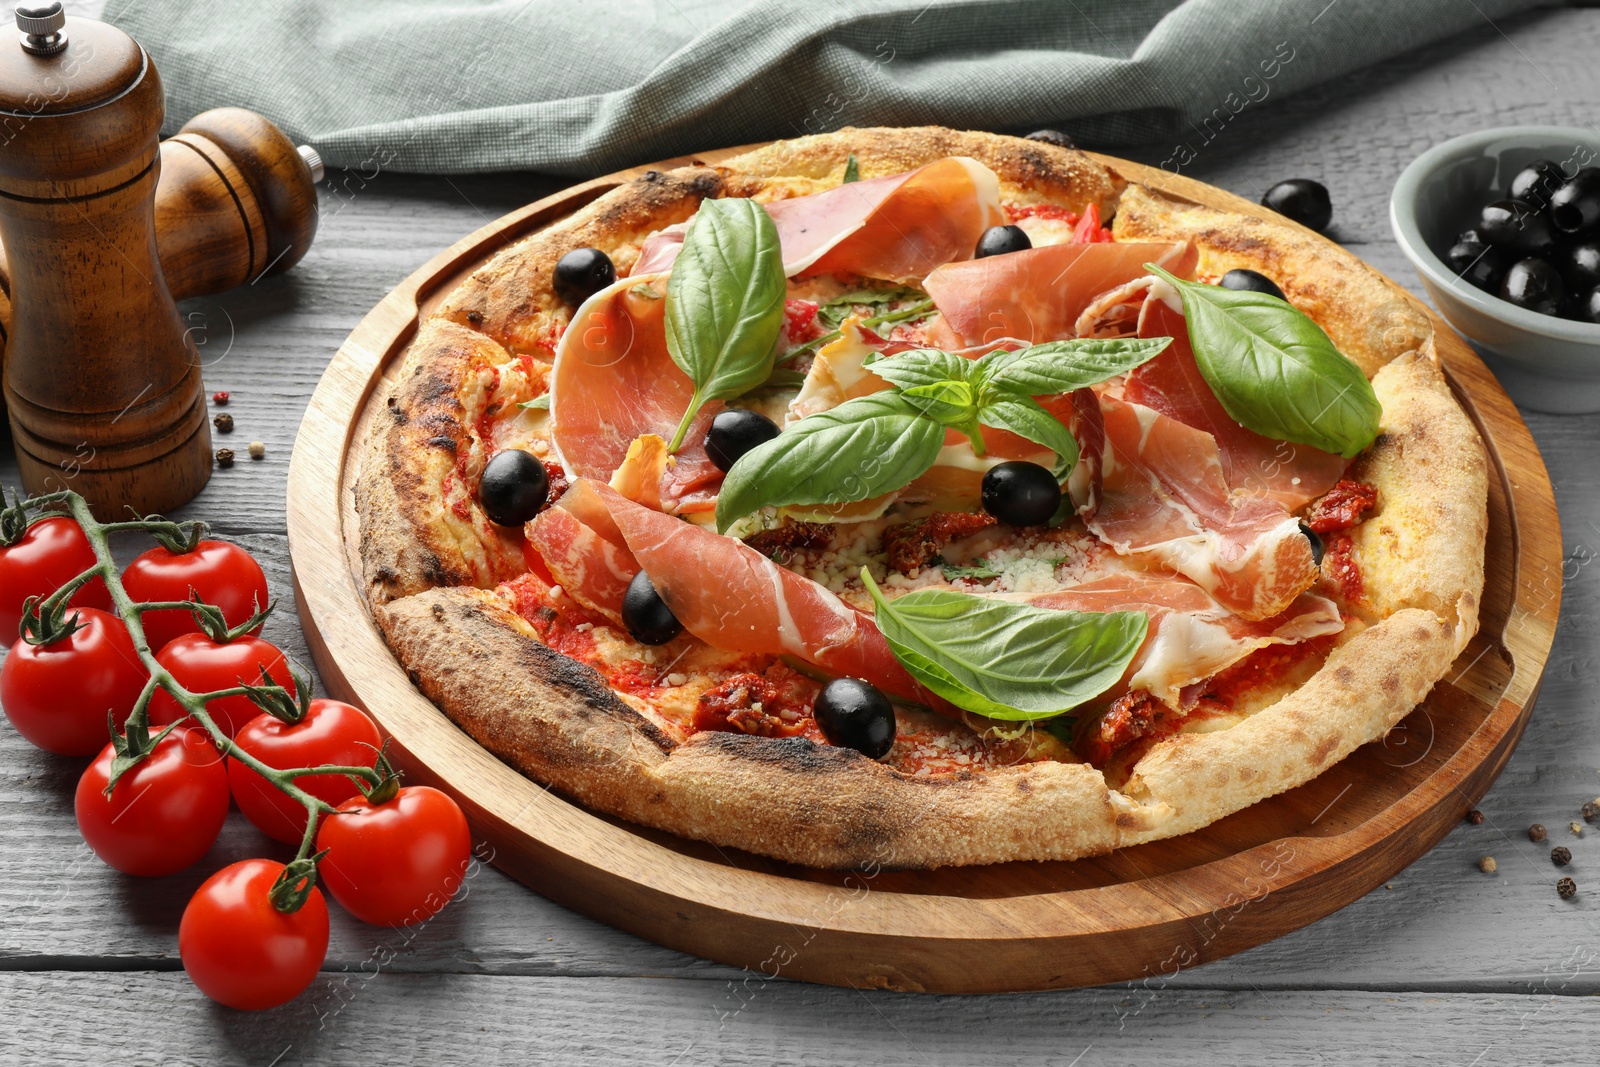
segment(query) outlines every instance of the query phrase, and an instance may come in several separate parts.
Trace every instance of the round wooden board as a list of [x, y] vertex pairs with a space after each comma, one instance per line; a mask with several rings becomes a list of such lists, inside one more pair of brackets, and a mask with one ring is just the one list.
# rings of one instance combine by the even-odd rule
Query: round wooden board
[[[1491, 457], [1488, 558], [1481, 631], [1430, 697], [1382, 741], [1367, 745], [1313, 781], [1191, 834], [1090, 859], [920, 871], [819, 872], [716, 848], [596, 815], [549, 792], [482, 750], [412, 686], [371, 620], [353, 552], [358, 534], [352, 494], [366, 418], [423, 316], [467, 273], [497, 250], [650, 169], [641, 167], [586, 182], [502, 217], [445, 250], [385, 297], [349, 336], [321, 379], [299, 431], [288, 479], [288, 531], [300, 613], [327, 690], [369, 709], [387, 732], [412, 780], [438, 785], [457, 797], [500, 868], [567, 906], [667, 946], [752, 969], [751, 984], [779, 976], [843, 985], [951, 993], [1035, 990], [1159, 976], [1256, 945], [1325, 917], [1383, 883], [1438, 842], [1482, 796], [1505, 764], [1526, 723], [1553, 639], [1561, 592], [1562, 543], [1552, 489], [1536, 446], [1512, 403], [1478, 357], [1436, 316], [1440, 353], [1457, 394], [1482, 433]], [[1254, 216], [1267, 209], [1198, 182], [1109, 157], [1097, 157], [1124, 176], [1172, 197]], [[728, 149], [694, 158], [711, 164], [745, 149]], [[688, 164], [687, 157], [651, 165], [658, 170]]]

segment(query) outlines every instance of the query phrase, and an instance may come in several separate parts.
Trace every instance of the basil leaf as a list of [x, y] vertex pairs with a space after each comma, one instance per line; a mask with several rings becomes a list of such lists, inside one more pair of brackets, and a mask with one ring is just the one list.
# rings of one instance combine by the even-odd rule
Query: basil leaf
[[517, 406], [524, 410], [549, 410], [551, 399], [550, 393], [547, 393], [521, 403]]
[[974, 366], [973, 362], [955, 354], [935, 349], [915, 349], [887, 357], [875, 353], [863, 362], [877, 376], [903, 389], [908, 389], [943, 382], [967, 382], [969, 373]]
[[759, 205], [749, 199], [710, 199], [702, 202], [667, 281], [665, 316], [666, 342], [671, 357], [695, 385], [694, 394], [668, 449], [676, 453], [695, 415], [706, 402], [733, 398], [764, 381], [773, 368], [775, 349], [782, 325], [786, 286], [777, 231], [771, 219]]
[[985, 716], [1014, 722], [1061, 716], [1117, 684], [1145, 638], [1149, 620], [1143, 612], [1090, 613], [1052, 610], [946, 590], [918, 590], [892, 600], [886, 600], [865, 567], [861, 577], [874, 601], [876, 622], [897, 658], [920, 683], [961, 708]]
[[1127, 339], [1078, 339], [1044, 343], [1008, 353], [990, 353], [979, 361], [983, 380], [990, 386], [1030, 396], [1060, 394], [1098, 384], [1135, 368], [1159, 354], [1171, 343], [1171, 338], [1131, 338]]
[[859, 166], [856, 154], [852, 153], [848, 155], [841, 184], [860, 181]]
[[863, 500], [904, 487], [931, 467], [937, 459], [945, 437], [944, 425], [925, 416], [900, 393], [885, 391], [861, 397], [803, 419], [740, 458], [729, 471], [717, 497], [716, 514], [719, 532], [724, 532], [736, 520], [765, 506], [836, 504]]
[[1076, 465], [1079, 457], [1079, 448], [1075, 438], [1065, 425], [1028, 395], [1002, 395], [980, 406], [977, 415], [978, 421], [983, 425], [1010, 431], [1056, 453], [1058, 459], [1054, 469], [1058, 478], [1063, 477]]
[[960, 579], [981, 580], [987, 580], [999, 578], [1002, 572], [986, 564], [970, 565], [947, 565], [941, 567], [944, 578], [948, 581], [952, 581]]
[[903, 300], [919, 301], [926, 299], [926, 294], [919, 290], [906, 286], [892, 286], [851, 291], [826, 301], [819, 306], [818, 315], [819, 321], [831, 328], [836, 328], [859, 307], [879, 308]]
[[756, 388], [765, 390], [788, 389], [797, 389], [802, 388], [807, 376], [797, 371], [789, 368], [780, 367], [773, 370], [769, 376]]
[[1316, 323], [1282, 299], [1266, 294], [1184, 281], [1149, 263], [1146, 268], [1179, 290], [1197, 367], [1230, 417], [1249, 429], [1273, 439], [1303, 444], [1353, 459], [1377, 437], [1382, 408], [1370, 383], [1354, 363], [1344, 357]]
[[918, 411], [948, 427], [965, 427], [970, 425], [977, 413], [974, 390], [966, 382], [944, 380], [903, 390], [902, 394]]

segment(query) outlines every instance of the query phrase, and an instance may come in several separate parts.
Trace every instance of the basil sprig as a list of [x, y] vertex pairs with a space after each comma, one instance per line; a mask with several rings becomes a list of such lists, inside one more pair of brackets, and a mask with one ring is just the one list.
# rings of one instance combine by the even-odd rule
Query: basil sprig
[[761, 384], [771, 372], [783, 319], [786, 284], [776, 227], [764, 210], [752, 200], [732, 198], [704, 200], [689, 228], [667, 283], [665, 315], [666, 341], [670, 356], [694, 384], [694, 393], [668, 449], [676, 452], [696, 414], [705, 403], [735, 397]]
[[1245, 427], [1273, 439], [1302, 444], [1351, 459], [1366, 449], [1377, 436], [1382, 408], [1370, 383], [1354, 363], [1344, 357], [1315, 321], [1276, 296], [1181, 280], [1149, 263], [1145, 268], [1179, 290], [1197, 367], [1230, 417]]
[[729, 471], [718, 496], [716, 511], [719, 531], [761, 507], [789, 505], [830, 505], [861, 501], [905, 487], [936, 463], [948, 428], [968, 435], [977, 456], [986, 453], [981, 426], [1009, 430], [1055, 453], [1057, 477], [1066, 477], [1078, 460], [1078, 445], [1071, 432], [1032, 397], [1091, 385], [1137, 366], [1161, 352], [1171, 339], [1152, 339], [1059, 341], [1015, 351], [996, 351], [974, 361], [938, 349], [919, 349], [867, 361], [872, 370], [893, 388], [853, 400], [804, 419], [742, 456]]
[[946, 590], [920, 589], [888, 601], [864, 567], [860, 575], [875, 604], [875, 621], [897, 659], [918, 682], [955, 705], [979, 715], [1009, 721], [1030, 721], [1062, 715], [1111, 688], [1122, 676], [1146, 637], [1148, 615], [1134, 611], [1096, 613], [1053, 610]]

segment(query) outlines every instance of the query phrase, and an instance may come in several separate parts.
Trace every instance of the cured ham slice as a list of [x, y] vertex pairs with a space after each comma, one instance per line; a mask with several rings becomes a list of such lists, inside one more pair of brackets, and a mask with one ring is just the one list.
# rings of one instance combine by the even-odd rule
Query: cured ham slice
[[1098, 505], [1085, 519], [1087, 527], [1121, 554], [1137, 555], [1159, 563], [1197, 583], [1223, 605], [1249, 621], [1279, 615], [1314, 582], [1317, 574], [1309, 543], [1285, 505], [1269, 496], [1231, 493], [1220, 452], [1212, 436], [1144, 406], [1101, 397], [1106, 447], [1100, 463], [1102, 490]]
[[1231, 490], [1265, 494], [1294, 511], [1324, 494], [1338, 482], [1348, 464], [1344, 458], [1303, 445], [1271, 440], [1240, 425], [1229, 416], [1199, 371], [1189, 340], [1186, 319], [1172, 302], [1178, 299], [1164, 283], [1153, 286], [1141, 309], [1138, 326], [1139, 337], [1173, 337], [1166, 351], [1129, 373], [1123, 391], [1123, 397], [1211, 435], [1219, 447], [1226, 480]]
[[652, 234], [642, 243], [639, 256], [629, 272], [633, 278], [668, 271], [682, 249], [689, 225], [688, 221], [669, 226]]
[[949, 349], [985, 344], [1007, 337], [1031, 344], [1073, 338], [1079, 317], [1098, 296], [1143, 276], [1145, 263], [1154, 263], [1181, 277], [1191, 277], [1198, 259], [1193, 245], [1184, 243], [1100, 243], [1051, 245], [967, 262], [946, 264], [929, 274], [922, 285], [942, 315], [928, 329], [930, 344]]
[[778, 229], [786, 274], [847, 273], [902, 282], [921, 279], [943, 264], [970, 258], [984, 229], [1005, 223], [996, 174], [969, 157], [946, 157], [909, 172], [845, 184], [816, 194], [771, 202], [764, 205]]
[[901, 698], [927, 703], [930, 697], [899, 664], [869, 614], [853, 609], [820, 584], [784, 568], [743, 543], [636, 504], [607, 487], [594, 485], [591, 490], [604, 502], [635, 558], [651, 579], [662, 598], [688, 631], [717, 648], [746, 653], [792, 655], [833, 673], [864, 679]]
[[[550, 422], [552, 442], [563, 468], [572, 476], [607, 482], [624, 462], [637, 439], [650, 435], [670, 437], [693, 397], [693, 383], [672, 360], [666, 346], [664, 327], [664, 277], [652, 275], [625, 279], [596, 294], [578, 308], [557, 349], [550, 376]], [[723, 477], [704, 452], [703, 439], [713, 417], [722, 408], [718, 402], [702, 406], [681, 447], [660, 474], [659, 500], [672, 511], [708, 510]]]
[[615, 543], [581, 521], [573, 512], [559, 505], [541, 512], [524, 527], [528, 541], [536, 549], [556, 583], [577, 602], [603, 616], [618, 626], [622, 626], [621, 605], [628, 585], [640, 567], [625, 544]]
[[1211, 677], [1261, 647], [1273, 644], [1294, 644], [1342, 630], [1344, 623], [1334, 602], [1308, 592], [1293, 599], [1280, 614], [1253, 622], [1232, 613], [1198, 585], [1177, 576], [1131, 572], [1112, 575], [1077, 587], [1028, 597], [1033, 606], [1075, 611], [1106, 612], [1126, 610], [1144, 611], [1150, 619], [1148, 635], [1124, 677], [1125, 690], [1144, 690], [1174, 709], [1184, 706], [1184, 689]]

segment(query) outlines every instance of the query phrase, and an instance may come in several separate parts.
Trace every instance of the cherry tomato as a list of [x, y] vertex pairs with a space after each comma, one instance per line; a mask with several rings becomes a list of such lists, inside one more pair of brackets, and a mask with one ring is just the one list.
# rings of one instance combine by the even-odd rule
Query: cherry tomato
[[229, 792], [222, 758], [203, 731], [181, 726], [162, 738], [148, 755], [121, 776], [109, 798], [105, 793], [116, 751], [109, 743], [81, 777], [76, 791], [75, 808], [80, 832], [95, 854], [119, 872], [154, 878], [182, 871], [197, 862], [213, 847], [229, 810]]
[[10, 651], [0, 669], [0, 704], [17, 731], [38, 747], [60, 755], [85, 756], [98, 753], [108, 740], [108, 711], [120, 729], [135, 704], [148, 675], [121, 620], [99, 609], [86, 608], [68, 612], [67, 619], [77, 616], [79, 627], [72, 635], [47, 645], [34, 645], [22, 640]]
[[[337, 700], [321, 698], [311, 701], [304, 719], [292, 725], [264, 712], [245, 724], [234, 739], [240, 748], [275, 769], [324, 765], [373, 766], [382, 739], [374, 722], [361, 710]], [[301, 840], [306, 826], [306, 809], [239, 760], [229, 760], [228, 773], [233, 794], [245, 816], [268, 836], [293, 845]], [[296, 785], [335, 807], [360, 793], [353, 779], [342, 775], [311, 775], [297, 779]]]
[[[32, 596], [45, 597], [98, 561], [78, 522], [68, 516], [54, 516], [34, 522], [14, 545], [0, 548], [0, 647], [8, 647], [17, 641], [25, 601]], [[70, 601], [73, 606], [110, 610], [111, 602], [103, 581], [97, 578], [76, 591]]]
[[402, 787], [395, 798], [376, 806], [363, 797], [346, 802], [324, 822], [317, 839], [317, 848], [329, 850], [320, 864], [321, 882], [337, 902], [362, 921], [377, 925], [401, 926], [426, 920], [443, 908], [459, 888], [470, 861], [471, 838], [467, 823], [458, 805], [448, 795], [427, 786]]
[[[274, 645], [258, 637], [246, 636], [221, 644], [201, 633], [187, 633], [176, 638], [157, 653], [156, 659], [182, 686], [195, 693], [234, 688], [242, 684], [262, 685], [261, 668], [265, 667], [273, 681], [294, 693], [295, 686], [284, 654]], [[213, 699], [206, 706], [216, 725], [231, 737], [246, 723], [262, 712], [245, 694]], [[150, 722], [155, 725], [164, 725], [181, 719], [185, 712], [171, 695], [162, 690], [154, 695], [149, 706]]]
[[186, 906], [179, 929], [180, 955], [189, 977], [202, 992], [217, 1002], [236, 1009], [257, 1010], [283, 1005], [303, 991], [317, 974], [327, 953], [330, 918], [321, 891], [312, 887], [304, 904], [293, 913], [278, 912], [268, 894], [285, 865], [265, 859], [250, 859], [226, 866], [202, 884]]
[[[158, 545], [131, 561], [122, 576], [124, 587], [133, 600], [146, 602], [187, 601], [193, 589], [204, 601], [220, 608], [229, 627], [237, 626], [268, 603], [267, 582], [259, 565], [244, 549], [227, 542], [204, 540], [191, 552], [177, 555]], [[142, 620], [150, 648], [157, 651], [181, 634], [200, 631], [192, 613], [185, 610], [175, 609], [146, 613]]]

